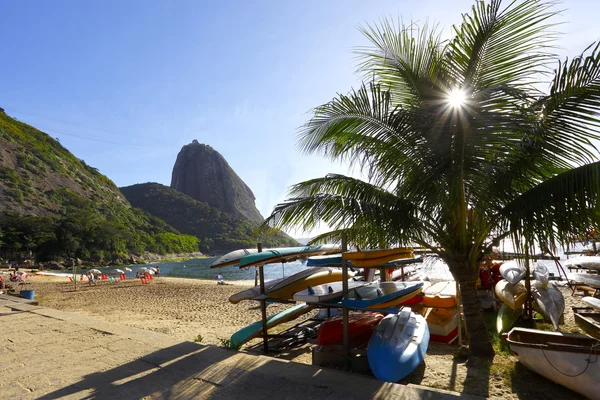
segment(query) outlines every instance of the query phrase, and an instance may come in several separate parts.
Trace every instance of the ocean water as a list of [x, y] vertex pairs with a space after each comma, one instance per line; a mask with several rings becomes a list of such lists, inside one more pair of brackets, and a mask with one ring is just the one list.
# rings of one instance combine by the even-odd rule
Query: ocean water
[[[243, 281], [254, 282], [255, 268], [243, 269], [233, 266], [216, 269], [210, 269], [210, 265], [216, 258], [201, 258], [182, 261], [166, 262], [158, 262], [141, 265], [128, 265], [133, 271], [126, 274], [128, 278], [134, 277], [136, 272], [143, 267], [160, 266], [161, 276], [211, 280], [218, 280], [222, 279], [226, 281]], [[422, 275], [426, 276], [431, 280], [453, 280], [446, 264], [437, 257], [426, 256], [421, 264], [413, 264], [418, 268]], [[305, 262], [297, 261], [283, 264], [279, 263], [265, 265], [264, 269], [265, 275], [265, 281], [289, 276], [308, 268]], [[559, 276], [559, 269], [554, 261], [542, 260], [537, 262], [544, 265], [556, 276]], [[118, 275], [115, 269], [124, 269], [124, 266], [116, 267], [98, 267], [102, 272], [114, 276]], [[563, 262], [567, 258], [562, 250], [557, 254]], [[570, 250], [586, 250], [584, 246], [580, 245]], [[511, 251], [509, 248], [504, 250]]]

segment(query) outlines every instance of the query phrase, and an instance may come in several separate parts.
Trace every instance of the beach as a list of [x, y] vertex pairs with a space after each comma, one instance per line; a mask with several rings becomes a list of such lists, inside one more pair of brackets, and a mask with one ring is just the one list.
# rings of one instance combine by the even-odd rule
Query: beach
[[[93, 287], [84, 281], [78, 282], [76, 292], [67, 278], [52, 276], [31, 276], [27, 289], [35, 290], [35, 297], [41, 306], [73, 312], [106, 321], [166, 334], [182, 340], [196, 340], [201, 339], [201, 343], [223, 346], [234, 332], [260, 319], [261, 312], [257, 302], [244, 301], [234, 305], [228, 302], [229, 296], [250, 287], [247, 281], [236, 282], [226, 285], [217, 285], [215, 281], [164, 277], [155, 278], [149, 285], [142, 285], [139, 280], [132, 279], [115, 284], [103, 280]], [[515, 356], [499, 353], [491, 364], [487, 360], [474, 358], [454, 358], [459, 346], [431, 343], [424, 364], [403, 381], [432, 387], [494, 398], [522, 398], [543, 399], [549, 397], [578, 398], [576, 394], [531, 372], [517, 362]], [[565, 325], [560, 328], [566, 332], [580, 331], [574, 322], [571, 306], [581, 306], [581, 296], [572, 297], [568, 288], [562, 288], [566, 302]], [[311, 364], [310, 346], [304, 346], [302, 351], [294, 353], [292, 361]], [[269, 305], [268, 314], [283, 310], [287, 305]], [[254, 339], [249, 345], [260, 343], [260, 339]]]

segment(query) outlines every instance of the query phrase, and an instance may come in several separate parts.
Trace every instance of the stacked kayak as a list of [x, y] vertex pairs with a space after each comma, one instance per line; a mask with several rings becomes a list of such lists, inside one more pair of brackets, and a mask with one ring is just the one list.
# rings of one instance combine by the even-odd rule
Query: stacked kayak
[[354, 266], [367, 268], [372, 267], [378, 267], [395, 260], [408, 259], [414, 258], [414, 252], [412, 248], [395, 248], [397, 249], [375, 250], [371, 250], [343, 253], [342, 256], [344, 260], [349, 260]]
[[524, 262], [521, 262], [514, 260], [503, 263], [500, 267], [500, 275], [510, 283], [514, 285], [516, 284], [524, 278], [526, 274], [526, 267]]
[[[272, 328], [282, 323], [293, 320], [306, 313], [312, 310], [314, 306], [302, 303], [270, 316], [267, 319], [267, 329]], [[248, 326], [243, 328], [232, 335], [230, 339], [230, 347], [236, 349], [247, 342], [262, 335], [263, 332], [262, 327], [262, 321], [258, 321]]]
[[[268, 289], [265, 294], [267, 298], [286, 300], [292, 299], [293, 294], [308, 288], [309, 286], [313, 287], [334, 282], [341, 281], [343, 277], [341, 269], [324, 268], [315, 268], [302, 271], [279, 282]], [[348, 276], [351, 277], [355, 274], [352, 271], [348, 271]]]
[[[349, 342], [352, 347], [359, 348], [366, 346], [375, 328], [384, 316], [377, 313], [365, 312], [367, 313], [350, 313], [348, 319], [348, 324]], [[327, 320], [320, 326], [317, 339], [318, 345], [324, 345], [339, 344], [343, 342], [343, 315], [338, 315]]]
[[458, 314], [456, 309], [452, 308], [433, 308], [426, 319], [427, 324], [430, 332], [430, 340], [434, 342], [446, 343], [450, 343], [456, 339], [458, 335]]
[[527, 291], [525, 286], [521, 281], [514, 285], [503, 279], [496, 284], [495, 289], [496, 296], [505, 304], [510, 308], [514, 310], [522, 308], [526, 300], [527, 296]]
[[[252, 254], [258, 253], [258, 249], [239, 249], [241, 250], [236, 250], [228, 253], [220, 257], [211, 263], [210, 269], [220, 268], [233, 265], [238, 264], [243, 257]], [[269, 248], [264, 251], [270, 250]]]
[[405, 301], [401, 303], [399, 303], [403, 306], [408, 306], [412, 305], [421, 304], [423, 301], [424, 296], [424, 292], [432, 285], [429, 281], [423, 281], [423, 286], [421, 287], [421, 291], [414, 296]]
[[395, 307], [420, 293], [423, 286], [423, 282], [372, 282], [372, 283], [356, 288], [350, 292], [347, 300], [342, 300], [341, 304], [351, 307], [362, 309], [379, 309]]
[[373, 373], [378, 380], [390, 382], [397, 382], [409, 374], [422, 362], [428, 346], [430, 333], [426, 321], [422, 316], [405, 307], [397, 314], [390, 314], [383, 318], [373, 332], [368, 345], [367, 354], [369, 364]]
[[[313, 287], [309, 286], [308, 288], [298, 292], [293, 295], [293, 299], [296, 301], [300, 301], [310, 303], [315, 303], [336, 300], [342, 298], [343, 294], [343, 282], [339, 281]], [[367, 282], [350, 280], [348, 283], [348, 290], [353, 290], [369, 284]]]
[[316, 246], [293, 247], [287, 248], [271, 249], [246, 255], [239, 260], [239, 264], [240, 268], [247, 268], [253, 266], [260, 266], [266, 264], [272, 263], [289, 262], [297, 260], [301, 258], [306, 258], [312, 256], [332, 254], [339, 253], [340, 249], [339, 245], [314, 245]]
[[559, 329], [559, 322], [565, 308], [565, 299], [559, 289], [551, 285], [546, 287], [537, 281], [532, 281], [531, 284], [532, 295], [535, 301], [534, 307], [543, 315], [552, 322], [554, 329], [558, 331]]
[[[235, 294], [229, 297], [229, 300], [232, 304], [236, 304], [243, 300], [248, 300], [260, 295], [260, 286], [256, 286], [254, 287]], [[265, 292], [271, 288], [285, 279], [286, 278], [281, 278], [272, 280], [265, 282]]]
[[496, 322], [496, 328], [498, 333], [502, 333], [509, 330], [516, 322], [522, 314], [522, 306], [519, 308], [513, 309], [506, 304], [502, 304], [498, 311]]
[[422, 302], [424, 306], [435, 308], [448, 308], [456, 306], [456, 282], [452, 281], [447, 281], [443, 282], [439, 282], [433, 285], [424, 291], [423, 300]]

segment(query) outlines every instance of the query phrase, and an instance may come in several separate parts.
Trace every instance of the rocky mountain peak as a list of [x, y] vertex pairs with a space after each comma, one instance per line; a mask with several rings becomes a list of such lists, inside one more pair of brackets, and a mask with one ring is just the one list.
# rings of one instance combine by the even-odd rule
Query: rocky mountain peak
[[264, 219], [255, 205], [255, 196], [251, 190], [233, 170], [221, 154], [208, 145], [199, 143], [196, 139], [189, 144], [183, 146], [177, 157], [172, 173], [171, 187], [195, 199], [206, 203], [235, 217], [244, 217], [259, 223]]

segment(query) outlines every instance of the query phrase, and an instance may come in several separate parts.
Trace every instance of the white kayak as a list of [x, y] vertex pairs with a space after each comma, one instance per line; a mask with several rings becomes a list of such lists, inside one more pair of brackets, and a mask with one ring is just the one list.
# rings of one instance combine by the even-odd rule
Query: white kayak
[[558, 331], [560, 318], [564, 312], [565, 306], [565, 300], [561, 291], [552, 285], [548, 285], [547, 287], [536, 281], [532, 281], [531, 284], [532, 295], [540, 312], [552, 322], [554, 328]]
[[[220, 268], [237, 264], [240, 262], [241, 258], [247, 255], [259, 253], [257, 249], [239, 249], [241, 250], [236, 250], [228, 253], [220, 257], [211, 263], [210, 268], [212, 269], [216, 268]], [[271, 249], [264, 249], [265, 252]]]
[[512, 351], [517, 354], [520, 363], [531, 370], [590, 399], [598, 399], [600, 391], [600, 363], [598, 359], [600, 348], [600, 341], [586, 335], [543, 331], [533, 329], [513, 328], [506, 337]]
[[[248, 300], [260, 295], [260, 286], [256, 286], [254, 287], [235, 294], [229, 297], [229, 301], [234, 304], [236, 304], [243, 300]], [[272, 280], [265, 282], [265, 292], [271, 288], [285, 279], [286, 278], [281, 278]]]
[[568, 268], [591, 269], [600, 269], [600, 256], [580, 256], [565, 260], [563, 265]]
[[548, 285], [549, 279], [550, 274], [548, 269], [545, 265], [541, 264], [536, 264], [534, 271], [534, 279], [544, 285]]
[[514, 310], [522, 308], [526, 300], [527, 295], [527, 291], [525, 285], [521, 282], [514, 285], [503, 279], [498, 282], [495, 287], [495, 293], [498, 298], [505, 304], [509, 307]]
[[[323, 302], [342, 298], [343, 294], [343, 282], [340, 281], [311, 287], [296, 293], [292, 296], [294, 300], [309, 303]], [[348, 290], [352, 290], [364, 286], [368, 284], [368, 282], [362, 281], [355, 281], [351, 279], [348, 283]]]
[[526, 274], [526, 270], [525, 261], [520, 261], [512, 260], [506, 262], [501, 265], [499, 271], [501, 276], [513, 285], [516, 284], [524, 278]]
[[598, 311], [600, 311], [600, 299], [593, 297], [588, 297], [583, 297], [583, 299], [582, 300], [591, 307]]

